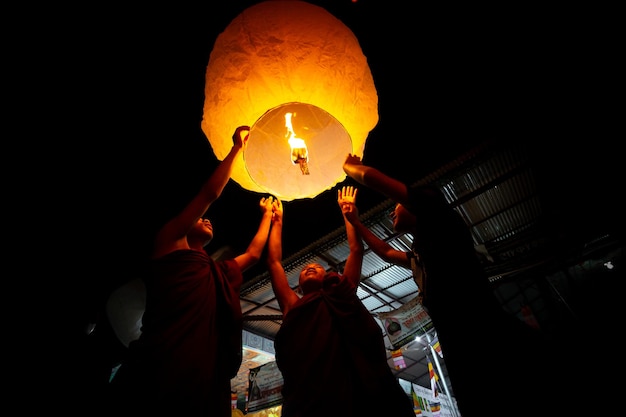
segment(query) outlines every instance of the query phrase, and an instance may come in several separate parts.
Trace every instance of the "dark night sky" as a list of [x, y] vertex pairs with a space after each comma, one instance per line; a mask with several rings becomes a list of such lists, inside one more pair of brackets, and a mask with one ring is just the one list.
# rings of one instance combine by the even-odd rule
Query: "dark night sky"
[[[203, 109], [205, 68], [215, 39], [238, 14], [256, 1], [234, 0], [226, 2], [154, 3], [143, 7], [125, 4], [123, 9], [107, 4], [90, 3], [89, 10], [72, 6], [67, 19], [49, 19], [55, 30], [33, 39], [48, 49], [37, 64], [32, 82], [43, 91], [34, 96], [29, 134], [42, 135], [51, 152], [45, 155], [46, 173], [35, 180], [52, 190], [43, 202], [50, 215], [33, 218], [51, 262], [37, 260], [46, 270], [43, 277], [59, 296], [44, 295], [52, 306], [24, 328], [36, 334], [36, 347], [44, 343], [54, 355], [44, 357], [55, 387], [64, 376], [63, 392], [94, 407], [90, 378], [108, 378], [109, 366], [94, 368], [99, 347], [84, 334], [88, 324], [101, 320], [109, 292], [138, 275], [139, 261], [147, 256], [152, 231], [186, 202], [218, 163], [200, 127]], [[574, 10], [571, 4], [551, 11], [544, 5], [464, 5], [436, 2], [394, 2], [375, 0], [315, 0], [354, 31], [369, 62], [378, 93], [379, 121], [367, 141], [362, 161], [408, 183], [418, 180], [485, 140], [531, 143], [551, 178], [541, 184], [544, 189], [558, 191], [549, 197], [574, 224], [593, 211], [598, 219], [623, 218], [623, 205], [602, 204], [624, 194], [610, 179], [623, 176], [623, 152], [610, 148], [618, 143], [611, 121], [616, 118], [613, 77], [619, 56], [612, 47], [614, 25], [606, 24], [589, 10]], [[209, 249], [229, 245], [242, 252], [259, 225], [258, 194], [245, 191], [232, 181], [208, 211], [217, 233]], [[286, 257], [342, 226], [334, 188], [313, 199], [285, 203], [284, 253]], [[361, 186], [357, 203], [362, 213], [384, 200], [381, 196]], [[57, 132], [41, 121], [48, 111], [59, 127]], [[39, 330], [49, 328], [49, 339], [43, 340]], [[612, 165], [600, 158], [608, 157], [621, 165]], [[49, 313], [61, 309], [61, 317]]]
[[[599, 52], [585, 41], [586, 34], [571, 29], [561, 15], [545, 10], [439, 6], [360, 0], [318, 0], [311, 3], [321, 5], [351, 28], [359, 40], [370, 65], [379, 98], [379, 123], [368, 136], [363, 161], [403, 181], [414, 182], [485, 140], [508, 140], [536, 142], [549, 149], [562, 139], [555, 135], [564, 125], [580, 132], [583, 128], [576, 109], [591, 88], [578, 82], [584, 71], [578, 62], [597, 58]], [[193, 194], [218, 163], [200, 127], [203, 107], [205, 70], [215, 37], [242, 11], [256, 1], [229, 1], [217, 10], [212, 4], [190, 6], [150, 5], [152, 9], [128, 11], [102, 10], [97, 18], [80, 20], [78, 30], [67, 35], [72, 51], [72, 65], [65, 74], [75, 87], [73, 116], [83, 133], [80, 143], [73, 147], [77, 171], [94, 181], [80, 189], [89, 205], [86, 215], [98, 218], [101, 234], [83, 261], [100, 265], [94, 287], [105, 290], [134, 277], [136, 261], [147, 252], [150, 233]], [[232, 180], [219, 200], [208, 210], [217, 234], [209, 249], [229, 245], [242, 252], [259, 225], [258, 194], [245, 191]], [[285, 257], [341, 226], [335, 188], [311, 199], [288, 202], [285, 207]], [[362, 213], [385, 199], [381, 196], [361, 187], [358, 203]], [[241, 120], [241, 124], [253, 125], [254, 121]], [[305, 229], [288, 226], [306, 224]]]

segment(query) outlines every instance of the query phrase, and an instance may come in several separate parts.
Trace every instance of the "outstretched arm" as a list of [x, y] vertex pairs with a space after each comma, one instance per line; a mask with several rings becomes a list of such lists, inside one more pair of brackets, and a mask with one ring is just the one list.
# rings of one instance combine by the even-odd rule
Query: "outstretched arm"
[[408, 192], [406, 184], [387, 175], [375, 168], [364, 165], [359, 157], [350, 153], [344, 162], [343, 167], [344, 172], [350, 177], [359, 183], [366, 186], [371, 189], [380, 193], [400, 204], [408, 205]]
[[355, 198], [351, 204], [353, 208], [349, 210], [342, 209], [346, 223], [346, 230], [349, 232], [348, 223], [373, 252], [386, 262], [409, 268], [411, 267], [407, 252], [396, 249], [383, 240], [378, 237], [364, 225], [360, 220]]
[[207, 211], [209, 207], [221, 194], [231, 176], [235, 160], [241, 157], [247, 145], [249, 131], [249, 127], [245, 126], [239, 126], [233, 134], [233, 146], [230, 152], [220, 163], [215, 170], [205, 182], [198, 193], [194, 197], [183, 209], [180, 213], [168, 221], [157, 234], [155, 244], [155, 252], [166, 253], [177, 247], [188, 247], [186, 240], [186, 236], [199, 218]]
[[272, 223], [269, 236], [267, 257], [266, 260], [274, 293], [284, 317], [299, 298], [295, 292], [290, 286], [282, 264], [282, 238], [283, 216], [283, 208], [282, 203], [277, 197], [273, 203], [273, 210]]
[[360, 281], [364, 251], [363, 243], [357, 229], [352, 224], [348, 219], [348, 216], [354, 216], [358, 218], [358, 213], [355, 202], [356, 201], [357, 189], [351, 186], [343, 186], [338, 192], [338, 203], [343, 215], [346, 231], [347, 239], [349, 246], [349, 253], [344, 268], [342, 276], [350, 281], [356, 289]]
[[264, 248], [267, 242], [272, 219], [273, 201], [273, 196], [268, 198], [261, 198], [259, 205], [262, 212], [262, 216], [258, 230], [244, 253], [237, 256], [234, 259], [238, 264], [243, 272], [257, 263], [260, 259]]

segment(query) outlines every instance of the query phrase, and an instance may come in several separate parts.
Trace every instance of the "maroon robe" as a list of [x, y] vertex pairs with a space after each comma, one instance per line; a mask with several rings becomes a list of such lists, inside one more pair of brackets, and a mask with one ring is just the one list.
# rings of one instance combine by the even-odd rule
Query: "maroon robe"
[[321, 288], [301, 298], [287, 314], [275, 340], [276, 362], [284, 378], [282, 417], [324, 416], [328, 417], [367, 416], [414, 417], [412, 403], [395, 378], [387, 362], [382, 330], [356, 295], [356, 289], [336, 273], [328, 273]]
[[130, 344], [127, 358], [116, 374], [111, 384], [118, 409], [147, 415], [151, 412], [174, 415], [213, 417], [231, 417], [230, 379], [236, 375], [242, 361], [242, 315], [239, 298], [239, 292], [243, 279], [241, 270], [234, 260], [215, 261], [204, 252], [192, 250], [178, 250], [151, 262], [150, 275], [144, 280], [146, 287], [146, 305], [140, 338]]

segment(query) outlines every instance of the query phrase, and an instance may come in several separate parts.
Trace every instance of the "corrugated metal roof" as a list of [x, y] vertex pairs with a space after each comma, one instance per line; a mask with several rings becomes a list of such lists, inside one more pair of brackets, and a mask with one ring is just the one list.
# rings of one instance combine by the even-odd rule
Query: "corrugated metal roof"
[[[545, 226], [543, 204], [537, 189], [537, 177], [527, 149], [522, 145], [502, 146], [492, 143], [485, 143], [417, 182], [437, 185], [444, 193], [448, 201], [460, 213], [471, 230], [477, 252], [483, 255], [484, 265], [494, 286], [494, 291], [507, 311], [521, 317], [520, 309], [522, 305], [530, 305], [536, 317], [545, 318], [548, 314], [546, 294], [536, 288], [536, 274], [544, 277], [548, 271], [536, 272], [539, 267], [546, 265], [550, 246], [555, 245], [550, 232]], [[373, 315], [398, 308], [416, 296], [417, 288], [409, 270], [384, 262], [366, 247], [358, 296]], [[241, 294], [245, 330], [272, 341], [281, 324], [281, 315], [266, 272], [246, 282]], [[300, 268], [308, 262], [318, 262], [330, 270], [340, 270], [349, 253], [344, 228], [340, 228], [284, 260], [284, 266], [291, 286], [297, 288]], [[411, 236], [393, 232], [388, 212], [395, 204], [391, 201], [386, 201], [361, 216], [362, 220], [376, 236], [387, 241], [395, 248], [405, 250], [411, 247]], [[390, 349], [388, 357], [389, 363], [397, 377], [428, 387], [429, 381], [425, 344], [414, 342], [403, 347], [403, 354], [407, 367], [400, 370], [394, 368]], [[445, 362], [442, 358], [443, 377], [447, 378]], [[386, 345], [392, 347], [385, 334]]]

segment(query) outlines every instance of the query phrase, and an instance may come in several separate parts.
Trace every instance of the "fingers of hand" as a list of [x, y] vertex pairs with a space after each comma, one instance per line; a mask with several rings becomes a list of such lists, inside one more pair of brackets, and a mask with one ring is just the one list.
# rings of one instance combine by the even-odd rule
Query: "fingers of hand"
[[238, 140], [247, 141], [249, 134], [250, 128], [251, 127], [243, 125], [245, 126], [241, 126], [237, 127], [235, 132], [233, 136], [233, 140], [237, 141]]

